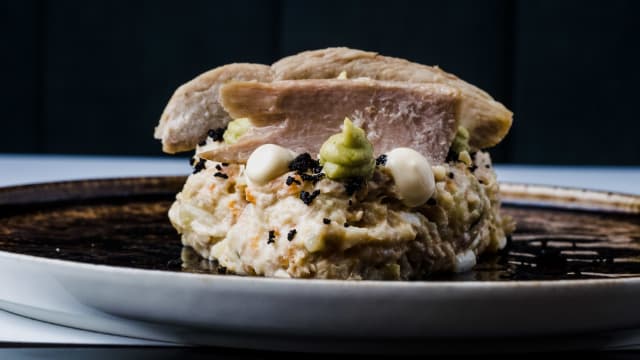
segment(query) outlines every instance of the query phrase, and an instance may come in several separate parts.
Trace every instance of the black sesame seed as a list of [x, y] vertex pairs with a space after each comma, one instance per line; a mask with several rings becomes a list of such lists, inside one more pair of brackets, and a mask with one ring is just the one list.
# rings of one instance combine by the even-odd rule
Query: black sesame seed
[[199, 161], [195, 164], [193, 174], [195, 174], [206, 168], [206, 160], [204, 159], [199, 159]]
[[327, 218], [323, 218], [323, 223], [327, 225], [331, 223], [331, 220]]
[[437, 204], [437, 202], [435, 198], [429, 198], [427, 202], [425, 203], [428, 205], [433, 206]]
[[300, 195], [300, 199], [307, 205], [310, 205], [313, 200], [320, 194], [320, 190], [315, 190], [311, 193], [305, 191], [301, 191]]
[[347, 228], [351, 225], [347, 222], [346, 222], [342, 225], [346, 228]]
[[222, 167], [218, 164], [214, 167], [218, 170], [221, 171], [222, 169]]
[[293, 229], [288, 232], [287, 237], [288, 241], [292, 241], [295, 237], [297, 233], [297, 230], [295, 229]]
[[387, 155], [386, 154], [382, 154], [377, 158], [376, 159], [376, 165], [378, 166], [382, 166], [386, 165], [387, 157]]
[[209, 137], [214, 141], [220, 142], [223, 141], [223, 135], [226, 130], [226, 128], [218, 128], [216, 129], [210, 129], [207, 134], [208, 136]]
[[453, 172], [449, 172], [448, 175], [449, 178], [452, 179], [454, 178], [454, 176]]
[[267, 244], [275, 243], [275, 232], [274, 230], [270, 230], [268, 233], [268, 237]]
[[215, 177], [219, 177], [224, 179], [228, 179], [228, 175], [224, 173], [218, 172], [217, 171], [214, 175]]
[[301, 182], [294, 178], [290, 176], [288, 176], [285, 183], [289, 186], [294, 183], [298, 184], [299, 186], [301, 183]]

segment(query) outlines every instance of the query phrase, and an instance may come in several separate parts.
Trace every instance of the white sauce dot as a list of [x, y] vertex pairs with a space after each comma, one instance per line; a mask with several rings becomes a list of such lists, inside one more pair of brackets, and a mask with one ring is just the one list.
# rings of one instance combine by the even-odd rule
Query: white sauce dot
[[263, 185], [275, 178], [289, 171], [288, 166], [291, 161], [296, 157], [295, 153], [290, 150], [280, 146], [272, 144], [264, 144], [254, 150], [247, 162], [245, 172], [251, 182], [259, 185]]
[[394, 179], [400, 200], [407, 206], [412, 207], [418, 206], [423, 204], [435, 193], [435, 184], [434, 175], [430, 164], [428, 160], [418, 152], [409, 148], [396, 148], [386, 154], [387, 156], [386, 165]]
[[471, 250], [467, 250], [462, 253], [456, 254], [456, 260], [454, 267], [454, 271], [458, 273], [466, 272], [472, 269], [476, 264], [476, 257], [475, 253]]

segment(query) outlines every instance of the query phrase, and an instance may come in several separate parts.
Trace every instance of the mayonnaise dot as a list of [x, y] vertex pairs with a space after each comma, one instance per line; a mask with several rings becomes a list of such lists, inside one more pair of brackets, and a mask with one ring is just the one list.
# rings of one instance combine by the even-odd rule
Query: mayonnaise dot
[[250, 181], [259, 185], [263, 185], [275, 178], [287, 172], [289, 163], [295, 158], [295, 153], [290, 150], [280, 146], [272, 144], [264, 144], [255, 149], [247, 161], [245, 172]]
[[418, 152], [409, 148], [396, 148], [386, 154], [387, 156], [386, 167], [390, 172], [394, 180], [400, 200], [407, 206], [412, 207], [418, 206], [423, 204], [432, 196], [435, 191], [435, 184], [434, 175], [430, 164], [428, 160]]

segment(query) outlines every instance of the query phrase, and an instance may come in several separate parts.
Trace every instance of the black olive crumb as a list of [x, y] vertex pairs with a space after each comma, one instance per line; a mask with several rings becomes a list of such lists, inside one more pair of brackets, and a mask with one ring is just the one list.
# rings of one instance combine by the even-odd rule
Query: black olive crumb
[[386, 165], [387, 157], [387, 155], [385, 154], [381, 154], [380, 156], [376, 158], [376, 165], [378, 166], [382, 166]]
[[471, 172], [475, 172], [475, 171], [478, 167], [474, 164], [472, 164], [469, 168], [469, 169]]
[[428, 205], [433, 206], [437, 204], [437, 202], [435, 198], [429, 198], [426, 203]]
[[331, 223], [331, 220], [327, 218], [323, 218], [323, 223], [327, 225]]
[[223, 141], [223, 135], [226, 130], [226, 128], [217, 128], [215, 129], [209, 129], [207, 135], [214, 141], [219, 142]]
[[486, 164], [485, 167], [486, 169], [487, 167], [487, 169], [491, 167], [491, 165], [490, 164]]
[[215, 177], [219, 177], [224, 179], [228, 179], [228, 175], [224, 173], [218, 172], [217, 171], [214, 175]]
[[218, 274], [226, 274], [227, 272], [227, 268], [223, 266], [218, 266], [217, 270]]
[[314, 185], [325, 177], [325, 174], [323, 173], [317, 173], [313, 175], [311, 175], [303, 173], [299, 173], [300, 176], [303, 181], [311, 181]]
[[346, 222], [342, 225], [346, 228], [347, 228], [351, 225], [347, 222]]
[[221, 164], [217, 164], [215, 167], [217, 170], [221, 171], [222, 169], [223, 168], [219, 165]]
[[288, 241], [292, 241], [295, 237], [297, 233], [297, 231], [296, 229], [292, 229], [288, 232], [287, 237]]
[[274, 230], [270, 230], [268, 233], [268, 237], [267, 244], [275, 243], [275, 232]]
[[321, 171], [321, 168], [318, 160], [313, 159], [309, 153], [304, 153], [297, 156], [294, 160], [290, 162], [289, 166], [289, 170], [294, 171], [298, 171], [296, 172], [302, 173], [309, 170], [315, 170], [319, 168]]
[[206, 165], [206, 159], [202, 159], [202, 157], [195, 165], [194, 167], [193, 174], [195, 174], [206, 168], [205, 163]]
[[353, 177], [345, 180], [344, 183], [346, 193], [350, 196], [354, 194], [356, 192], [361, 189], [364, 184], [364, 178], [360, 177]]
[[300, 185], [301, 185], [301, 182], [294, 178], [290, 176], [288, 176], [285, 182], [287, 186], [288, 185], [289, 186], [294, 183]]
[[220, 164], [224, 167], [230, 166], [229, 165], [229, 163], [223, 162]]
[[195, 158], [193, 157], [192, 156], [189, 160], [190, 167], [191, 166], [193, 166], [195, 162]]
[[315, 190], [311, 193], [310, 193], [306, 191], [301, 191], [300, 195], [300, 199], [307, 205], [310, 205], [313, 200], [320, 194], [320, 190]]
[[454, 176], [453, 172], [449, 172], [448, 175], [449, 178], [452, 179], [454, 178]]
[[480, 185], [481, 184], [482, 184], [486, 183], [482, 180], [479, 180]]
[[350, 198], [348, 201], [348, 205], [351, 206], [353, 205], [353, 202]]
[[203, 140], [197, 144], [200, 146], [205, 146], [206, 144], [206, 140]]

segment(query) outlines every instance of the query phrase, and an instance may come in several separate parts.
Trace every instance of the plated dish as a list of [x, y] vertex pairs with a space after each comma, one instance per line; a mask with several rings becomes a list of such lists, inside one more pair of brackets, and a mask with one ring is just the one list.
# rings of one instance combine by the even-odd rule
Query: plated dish
[[482, 253], [494, 253], [504, 247], [514, 222], [500, 213], [499, 187], [489, 154], [482, 150], [497, 144], [507, 134], [512, 122], [511, 112], [483, 91], [438, 68], [349, 48], [331, 48], [300, 53], [283, 59], [270, 66], [253, 64], [230, 64], [207, 72], [179, 87], [167, 105], [155, 133], [167, 153], [194, 150], [194, 173], [189, 177], [169, 212], [170, 221], [181, 235], [181, 242], [206, 259], [213, 260], [234, 274], [304, 278], [410, 280], [423, 278], [437, 272], [466, 272], [474, 266]]
[[[548, 348], [600, 348], [621, 343], [617, 331], [639, 327], [640, 319], [636, 310], [640, 294], [639, 197], [569, 189], [502, 184], [503, 212], [516, 220], [517, 228], [503, 251], [483, 256], [472, 270], [464, 273], [434, 273], [425, 281], [355, 281], [304, 279], [275, 279], [230, 275], [215, 262], [204, 259], [179, 243], [179, 236], [165, 217], [183, 183], [183, 177], [83, 181], [35, 185], [0, 189], [0, 302], [0, 308], [29, 317], [68, 326], [114, 334], [179, 343], [311, 351], [389, 351], [452, 352], [473, 347], [474, 351], [503, 349], [512, 343], [518, 350]], [[516, 337], [505, 345], [504, 336]]]

